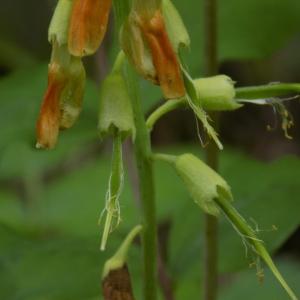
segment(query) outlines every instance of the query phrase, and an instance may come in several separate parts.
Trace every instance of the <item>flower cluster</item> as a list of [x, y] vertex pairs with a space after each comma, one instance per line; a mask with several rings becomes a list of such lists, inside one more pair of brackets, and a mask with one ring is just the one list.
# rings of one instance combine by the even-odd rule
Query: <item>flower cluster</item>
[[84, 92], [85, 80], [85, 71], [81, 57], [95, 53], [102, 41], [106, 30], [111, 3], [111, 0], [59, 0], [50, 24], [49, 31], [49, 41], [52, 46], [52, 52], [51, 59], [48, 70], [48, 86], [43, 101], [37, 123], [37, 148], [53, 148], [56, 144], [59, 132], [59, 130], [69, 128], [73, 125], [80, 114]]
[[[59, 0], [49, 27], [49, 41], [52, 46], [52, 54], [48, 72], [48, 85], [41, 108], [37, 124], [37, 148], [52, 148], [56, 145], [59, 131], [70, 127], [74, 124], [80, 113], [84, 94], [85, 78], [85, 72], [81, 57], [94, 54], [100, 46], [106, 31], [111, 7], [111, 0]], [[177, 53], [180, 45], [188, 45], [189, 39], [179, 15], [169, 0], [160, 1], [156, 0], [146, 1], [134, 0], [128, 16], [122, 25], [120, 36], [121, 47], [136, 70], [145, 78], [161, 86], [163, 94], [166, 99], [180, 98], [186, 94]], [[174, 32], [174, 26], [170, 26], [172, 19], [178, 30], [178, 38]]]

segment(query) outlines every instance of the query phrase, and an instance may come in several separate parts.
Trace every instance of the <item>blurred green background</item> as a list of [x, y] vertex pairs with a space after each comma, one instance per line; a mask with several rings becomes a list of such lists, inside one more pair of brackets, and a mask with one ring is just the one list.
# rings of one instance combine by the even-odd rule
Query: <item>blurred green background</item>
[[[136, 187], [136, 175], [131, 143], [127, 142], [124, 148], [127, 171], [125, 188], [121, 200], [122, 222], [110, 237], [107, 251], [103, 253], [99, 251], [101, 229], [97, 224], [104, 202], [109, 173], [111, 148], [110, 141], [100, 143], [96, 131], [99, 87], [118, 50], [113, 19], [103, 45], [96, 55], [85, 60], [89, 76], [82, 115], [74, 128], [61, 134], [57, 149], [50, 151], [38, 151], [34, 149], [36, 120], [47, 81], [47, 65], [51, 49], [47, 42], [47, 29], [56, 1], [13, 0], [1, 1], [0, 20], [0, 278], [0, 300], [88, 300], [101, 299], [101, 274], [103, 263], [116, 249], [129, 230], [140, 221]], [[221, 172], [232, 187], [236, 206], [255, 228], [257, 223], [259, 232], [291, 286], [300, 295], [300, 232], [300, 183], [300, 102], [296, 101], [287, 105], [295, 120], [295, 127], [291, 132], [294, 140], [286, 140], [279, 125], [271, 132], [266, 130], [267, 125], [277, 123], [271, 108], [248, 106], [238, 111], [222, 114], [220, 134], [225, 146], [220, 158]], [[220, 72], [233, 77], [238, 86], [260, 84], [277, 81], [288, 82], [300, 82], [300, 0], [228, 0], [219, 2], [219, 50]], [[155, 167], [155, 174], [160, 245], [160, 276], [173, 284], [175, 294], [166, 296], [160, 291], [161, 299], [201, 299], [201, 279], [203, 238], [202, 212], [194, 205], [176, 176], [168, 166], [158, 163]], [[247, 256], [241, 240], [223, 218], [220, 222], [220, 300], [255, 299], [285, 300], [289, 298], [266, 269], [264, 284], [258, 284], [255, 268], [248, 268], [254, 258]], [[158, 123], [152, 135], [154, 148], [172, 153], [192, 152], [201, 156], [201, 148], [197, 137], [195, 120], [189, 111], [172, 112]], [[203, 39], [201, 0], [174, 0], [190, 32], [192, 43], [186, 59], [195, 78], [201, 76]], [[138, 242], [130, 253], [129, 266], [137, 299], [141, 299], [141, 264], [140, 247]], [[142, 81], [143, 108], [147, 114], [161, 101], [160, 90]]]

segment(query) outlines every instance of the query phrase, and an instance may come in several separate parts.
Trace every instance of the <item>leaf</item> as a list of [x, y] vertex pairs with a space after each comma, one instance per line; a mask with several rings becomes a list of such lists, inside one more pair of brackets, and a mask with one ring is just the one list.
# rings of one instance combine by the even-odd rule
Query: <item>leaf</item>
[[[273, 53], [287, 44], [289, 40], [299, 32], [300, 22], [299, 16], [300, 4], [299, 0], [247, 0], [241, 1], [237, 0], [219, 1], [218, 25], [219, 47], [219, 58], [220, 62], [231, 59], [260, 59], [269, 56]], [[193, 74], [199, 74], [200, 68], [203, 64], [201, 61], [204, 46], [203, 13], [204, 1], [192, 1], [188, 4], [184, 1], [174, 0], [174, 3], [181, 15], [191, 37], [191, 52], [186, 55], [187, 60]]]
[[[248, 270], [239, 273], [235, 276], [233, 282], [230, 283], [229, 286], [223, 288], [220, 299], [223, 300], [239, 299], [242, 298], [246, 300], [259, 299], [276, 299], [280, 300], [289, 299], [288, 297], [276, 282], [272, 275], [271, 277], [270, 270], [266, 271], [265, 277], [265, 281], [260, 285], [253, 273], [253, 270]], [[299, 262], [287, 259], [282, 259], [277, 261], [279, 267], [285, 275], [286, 278], [291, 285], [295, 291], [298, 296], [300, 293], [299, 283], [300, 281], [300, 266]]]
[[[38, 235], [29, 235], [13, 230], [6, 226], [0, 225], [0, 233], [1, 237], [0, 246], [0, 299], [7, 299], [32, 300], [50, 299], [65, 300], [100, 299], [101, 290], [100, 286], [102, 273], [102, 268], [106, 259], [118, 248], [122, 240], [121, 236], [116, 236], [110, 244], [106, 252], [100, 252], [98, 248], [98, 238], [79, 238], [66, 235], [61, 235], [51, 231], [46, 231], [42, 232]], [[137, 278], [137, 283], [140, 283], [141, 264], [137, 263], [141, 258], [135, 246], [130, 252], [129, 259], [129, 268], [135, 278]], [[141, 283], [137, 287], [137, 294], [140, 295], [140, 289]]]

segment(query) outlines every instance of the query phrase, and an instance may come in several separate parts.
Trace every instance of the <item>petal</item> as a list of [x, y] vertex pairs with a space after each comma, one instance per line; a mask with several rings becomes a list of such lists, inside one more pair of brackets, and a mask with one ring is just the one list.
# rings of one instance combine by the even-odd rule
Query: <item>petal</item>
[[158, 79], [164, 95], [168, 99], [179, 98], [185, 95], [185, 88], [180, 69], [180, 66], [176, 55], [173, 49], [167, 33], [164, 21], [160, 10], [157, 10], [152, 18], [140, 18], [140, 24], [142, 31], [149, 46], [152, 56], [153, 63], [156, 69], [157, 73]]
[[111, 0], [75, 0], [73, 6], [72, 14], [70, 24], [68, 44], [69, 50], [72, 55], [77, 56], [81, 56], [90, 55], [96, 52], [101, 43], [106, 32], [110, 9], [111, 7]]
[[48, 85], [46, 93], [44, 97], [36, 127], [37, 135], [37, 141], [36, 148], [53, 148], [56, 144], [59, 131], [60, 115], [60, 108], [59, 101], [61, 93], [63, 89], [64, 84], [64, 80], [58, 76], [59, 68], [56, 64], [52, 64], [49, 66], [48, 81]]

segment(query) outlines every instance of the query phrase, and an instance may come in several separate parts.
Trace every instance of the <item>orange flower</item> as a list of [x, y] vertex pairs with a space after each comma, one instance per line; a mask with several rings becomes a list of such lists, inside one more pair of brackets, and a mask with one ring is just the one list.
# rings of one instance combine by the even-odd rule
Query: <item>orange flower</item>
[[48, 86], [41, 108], [39, 117], [37, 123], [37, 148], [53, 148], [57, 141], [59, 130], [70, 128], [76, 121], [81, 111], [85, 82], [85, 71], [81, 59], [70, 55], [69, 54], [66, 46], [59, 46], [56, 42], [53, 45], [51, 61], [48, 72]]
[[65, 80], [60, 74], [60, 67], [54, 63], [49, 65], [48, 80], [48, 85], [47, 89], [41, 108], [39, 117], [37, 123], [37, 141], [36, 148], [53, 148], [56, 144], [59, 131], [60, 109], [60, 96], [65, 84]]
[[[138, 73], [148, 80], [155, 84], [159, 84], [166, 99], [182, 98], [185, 94], [185, 88], [176, 51], [182, 42], [182, 26], [177, 26], [181, 31], [176, 33], [180, 38], [175, 38], [175, 43], [173, 46], [169, 37], [169, 33], [162, 14], [161, 8], [161, 4], [159, 0], [135, 0], [130, 13], [124, 22], [121, 29], [120, 40], [122, 48], [129, 60], [134, 66]], [[174, 11], [172, 6], [171, 18], [173, 21]], [[178, 18], [176, 15], [174, 20], [178, 23]]]
[[102, 41], [106, 31], [111, 5], [111, 0], [74, 0], [71, 18], [70, 23], [68, 43], [69, 50], [72, 55], [81, 57], [86, 55], [90, 55], [96, 52]]
[[163, 17], [160, 11], [161, 10], [157, 10], [151, 18], [140, 18], [140, 26], [143, 33], [150, 49], [152, 56], [152, 60], [157, 73], [158, 80], [163, 92], [164, 96], [167, 98], [179, 98], [185, 95], [185, 89], [177, 57], [173, 49], [167, 33]]

